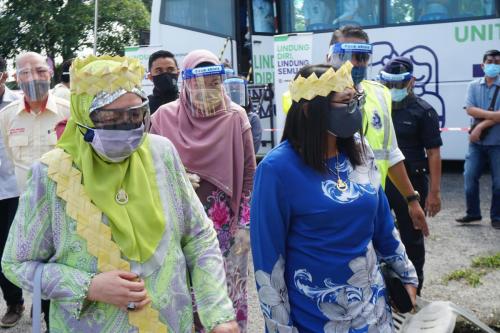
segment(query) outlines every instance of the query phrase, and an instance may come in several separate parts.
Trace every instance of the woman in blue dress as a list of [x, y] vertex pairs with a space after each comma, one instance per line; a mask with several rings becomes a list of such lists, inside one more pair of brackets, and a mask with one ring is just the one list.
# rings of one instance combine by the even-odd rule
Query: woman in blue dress
[[387, 301], [385, 286], [378, 264], [379, 259], [385, 262], [399, 275], [414, 303], [418, 282], [414, 267], [409, 261], [394, 225], [386, 197], [380, 185], [380, 177], [376, 168], [372, 151], [357, 132], [361, 129], [361, 98], [354, 90], [350, 72], [353, 64], [348, 62], [336, 72], [326, 64], [303, 67], [289, 87], [293, 102], [287, 117], [282, 142], [267, 155], [257, 168], [251, 210], [251, 241], [259, 299], [266, 323], [266, 332], [334, 333], [383, 332], [394, 332], [390, 306]]

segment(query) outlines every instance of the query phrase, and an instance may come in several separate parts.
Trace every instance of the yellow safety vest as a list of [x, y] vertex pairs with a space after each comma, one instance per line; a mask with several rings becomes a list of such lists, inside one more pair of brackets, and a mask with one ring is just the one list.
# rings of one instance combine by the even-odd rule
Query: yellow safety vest
[[374, 81], [365, 80], [360, 83], [365, 93], [366, 99], [363, 110], [363, 133], [374, 153], [376, 163], [380, 173], [382, 187], [385, 188], [385, 183], [388, 172], [390, 151], [392, 142], [391, 128], [391, 96], [389, 90], [384, 86]]
[[290, 95], [290, 91], [288, 89], [282, 96], [282, 108], [284, 113], [287, 114], [292, 104], [292, 99]]
[[[361, 84], [365, 94], [365, 102], [363, 110], [363, 134], [366, 138], [370, 146], [374, 153], [377, 166], [381, 175], [381, 185], [385, 190], [385, 183], [389, 167], [389, 157], [392, 141], [392, 137], [390, 128], [391, 118], [391, 96], [389, 91], [385, 86], [374, 81], [364, 80]], [[292, 103], [289, 90], [283, 94], [282, 99], [283, 113], [287, 113]]]

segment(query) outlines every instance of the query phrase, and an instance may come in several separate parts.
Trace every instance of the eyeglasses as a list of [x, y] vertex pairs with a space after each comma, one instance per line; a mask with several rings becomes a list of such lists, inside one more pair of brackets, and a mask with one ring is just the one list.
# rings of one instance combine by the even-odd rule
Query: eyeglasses
[[331, 102], [334, 103], [347, 105], [348, 114], [349, 113], [353, 113], [356, 109], [356, 107], [360, 107], [360, 108], [364, 105], [365, 101], [365, 95], [361, 93], [356, 93], [353, 98], [353, 99], [348, 102], [334, 101]]
[[125, 130], [138, 128], [149, 115], [149, 101], [145, 100], [142, 104], [126, 108], [108, 109], [99, 108], [91, 112], [90, 117], [94, 124], [94, 127], [98, 129], [106, 129]]

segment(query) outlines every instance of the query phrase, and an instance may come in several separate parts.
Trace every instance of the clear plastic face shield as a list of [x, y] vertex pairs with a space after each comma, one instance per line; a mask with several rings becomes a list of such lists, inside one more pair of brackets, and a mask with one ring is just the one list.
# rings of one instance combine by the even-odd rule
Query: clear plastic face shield
[[200, 68], [185, 69], [182, 73], [184, 88], [186, 89], [190, 104], [192, 106], [191, 111], [194, 116], [203, 117], [210, 117], [222, 111], [226, 110], [225, 95], [223, 85], [224, 81], [226, 78], [225, 70], [223, 65], [213, 65], [215, 66], [199, 67]]
[[372, 65], [371, 61], [372, 45], [368, 43], [354, 43], [350, 42], [348, 43], [336, 43], [331, 46], [328, 55], [329, 63], [336, 69], [340, 68], [345, 62], [350, 61], [354, 66], [352, 69], [351, 74], [355, 85], [359, 84], [362, 80], [367, 78], [367, 74], [371, 71]]
[[378, 78], [379, 82], [383, 84], [389, 89], [391, 93], [392, 101], [397, 103], [402, 101], [409, 94], [409, 90], [413, 78], [412, 73], [408, 72], [397, 74], [388, 73], [382, 70], [379, 74]]
[[399, 89], [407, 88], [412, 78], [412, 73], [408, 72], [399, 74], [396, 74], [388, 73], [384, 71], [380, 71], [378, 78], [378, 80], [388, 88], [390, 89], [394, 88]]
[[52, 71], [47, 64], [41, 64], [33, 65], [29, 64], [16, 70], [17, 81], [21, 89], [26, 97], [28, 101], [32, 102], [43, 101], [48, 95], [50, 87], [50, 80], [52, 75]]
[[235, 77], [233, 78], [229, 78], [224, 81], [224, 87], [226, 92], [229, 96], [232, 101], [233, 102], [245, 108], [248, 104], [248, 94], [247, 81], [244, 79]]

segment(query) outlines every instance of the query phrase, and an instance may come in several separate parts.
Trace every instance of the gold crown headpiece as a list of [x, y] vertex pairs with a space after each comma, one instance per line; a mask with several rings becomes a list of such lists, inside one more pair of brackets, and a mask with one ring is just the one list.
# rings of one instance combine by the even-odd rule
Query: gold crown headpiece
[[351, 71], [353, 66], [348, 60], [336, 71], [332, 68], [329, 69], [318, 78], [316, 74], [312, 73], [309, 77], [305, 78], [301, 75], [291, 82], [289, 89], [292, 100], [296, 102], [300, 102], [300, 99], [311, 100], [317, 96], [321, 96], [325, 97], [333, 91], [338, 92], [344, 91], [345, 89], [354, 85], [351, 75]]
[[104, 92], [111, 93], [119, 89], [124, 89], [129, 92], [135, 88], [140, 88], [144, 73], [144, 69], [139, 60], [134, 58], [115, 56], [91, 56], [75, 59], [70, 69], [70, 77], [71, 81], [70, 86], [72, 93], [77, 94], [87, 94], [93, 96], [100, 92]]

